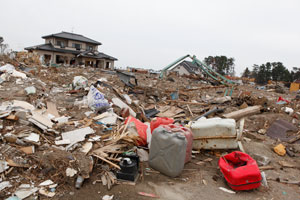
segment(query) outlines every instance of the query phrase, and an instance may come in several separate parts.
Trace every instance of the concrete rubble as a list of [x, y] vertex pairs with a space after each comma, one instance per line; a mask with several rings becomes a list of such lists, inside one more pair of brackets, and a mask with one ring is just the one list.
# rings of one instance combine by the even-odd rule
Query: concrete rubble
[[[273, 188], [288, 187], [297, 187], [294, 182], [299, 182], [299, 164], [298, 159], [300, 155], [300, 138], [299, 134], [300, 116], [299, 100], [295, 99], [295, 94], [289, 92], [287, 88], [280, 88], [286, 92], [269, 91], [262, 87], [246, 83], [235, 87], [232, 96], [224, 96], [226, 88], [222, 85], [212, 85], [207, 81], [195, 78], [180, 77], [170, 74], [162, 79], [158, 79], [158, 74], [147, 71], [131, 73], [119, 71], [110, 71], [89, 67], [47, 67], [33, 61], [25, 63], [17, 59], [1, 58], [0, 63], [0, 175], [0, 199], [13, 198], [24, 199], [28, 197], [65, 199], [69, 195], [79, 177], [83, 177], [79, 191], [87, 184], [100, 184], [109, 191], [114, 187], [128, 187], [143, 183], [144, 180], [163, 180], [165, 176], [149, 167], [148, 162], [151, 137], [151, 124], [156, 117], [171, 118], [175, 124], [193, 130], [193, 122], [206, 122], [204, 117], [220, 120], [213, 128], [217, 127], [224, 120], [232, 119], [233, 129], [229, 135], [217, 128], [215, 135], [211, 135], [208, 127], [206, 136], [194, 137], [192, 160], [186, 164], [180, 176], [176, 178], [166, 178], [171, 184], [197, 176], [201, 183], [229, 195], [238, 195], [240, 192], [233, 191], [224, 183], [218, 170], [217, 160], [227, 153], [236, 150], [246, 152], [256, 160], [268, 183], [268, 187], [255, 192], [262, 195]], [[133, 182], [119, 179], [122, 170], [121, 162], [136, 162], [138, 175]], [[98, 199], [123, 199], [121, 194], [102, 191]], [[282, 103], [276, 103], [280, 96], [287, 100]], [[131, 122], [132, 117], [139, 122]], [[134, 84], [130, 83], [133, 78]]]

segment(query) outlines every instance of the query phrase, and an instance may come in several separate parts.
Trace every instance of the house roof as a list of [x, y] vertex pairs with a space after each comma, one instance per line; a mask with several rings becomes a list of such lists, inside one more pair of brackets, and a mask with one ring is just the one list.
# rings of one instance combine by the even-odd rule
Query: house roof
[[113, 60], [117, 60], [117, 59], [113, 57], [103, 53], [96, 51], [91, 51], [93, 50], [88, 51], [84, 51], [84, 52], [72, 50], [57, 48], [55, 48], [52, 44], [48, 43], [49, 44], [43, 44], [30, 47], [25, 48], [25, 50], [40, 50], [56, 52], [63, 53], [68, 53], [76, 55], [78, 57], [83, 56], [81, 57], [86, 57], [98, 59], [104, 59]]
[[178, 66], [183, 66], [189, 73], [194, 74], [195, 74], [196, 71], [199, 71], [199, 67], [198, 67], [192, 62], [188, 61], [184, 61], [182, 62], [177, 65], [176, 64], [176, 68]]
[[101, 43], [97, 41], [93, 40], [82, 35], [73, 33], [65, 32], [60, 32], [62, 33], [58, 33], [44, 36], [41, 37], [44, 39], [51, 37], [55, 37], [60, 38], [73, 40], [83, 42], [99, 45], [101, 45]]
[[105, 54], [101, 52], [90, 50], [83, 52], [77, 55], [78, 57], [82, 56], [83, 57], [93, 58], [100, 59], [117, 60], [117, 58], [115, 58], [106, 54]]

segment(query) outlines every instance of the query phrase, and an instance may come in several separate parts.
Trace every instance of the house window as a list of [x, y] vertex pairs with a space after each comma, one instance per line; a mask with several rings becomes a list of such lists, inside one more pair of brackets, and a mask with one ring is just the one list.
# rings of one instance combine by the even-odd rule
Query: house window
[[57, 41], [57, 45], [61, 47], [61, 48], [65, 48], [65, 45], [63, 41]]
[[89, 45], [87, 46], [87, 50], [93, 50], [93, 46]]
[[76, 50], [80, 50], [81, 48], [81, 44], [76, 43], [72, 43], [72, 47], [76, 49]]
[[106, 69], [109, 69], [110, 67], [110, 62], [106, 62]]

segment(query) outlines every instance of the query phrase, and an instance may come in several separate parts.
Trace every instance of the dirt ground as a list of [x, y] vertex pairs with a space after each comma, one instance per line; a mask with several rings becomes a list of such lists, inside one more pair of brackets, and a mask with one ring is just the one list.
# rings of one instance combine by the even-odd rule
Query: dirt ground
[[[299, 170], [290, 168], [281, 168], [277, 163], [278, 160], [284, 160], [299, 166], [299, 160], [287, 157], [282, 158], [274, 153], [271, 148], [272, 141], [254, 141], [249, 143], [245, 143], [246, 152], [252, 154], [256, 153], [265, 155], [271, 159], [271, 164], [277, 167], [273, 170], [265, 170], [268, 181], [269, 188], [261, 187], [251, 191], [239, 191], [235, 194], [231, 194], [221, 191], [219, 187], [229, 188], [221, 174], [218, 168], [218, 158], [209, 151], [198, 154], [190, 163], [186, 165], [182, 174], [177, 178], [170, 178], [161, 174], [153, 173], [149, 173], [145, 175], [144, 180], [139, 180], [135, 186], [127, 185], [116, 185], [109, 191], [100, 183], [92, 183], [97, 180], [97, 174], [92, 174], [90, 179], [86, 181], [81, 189], [77, 190], [71, 187], [64, 193], [54, 199], [66, 199], [70, 200], [81, 199], [100, 199], [105, 195], [114, 195], [114, 199], [119, 200], [151, 199], [151, 198], [138, 195], [137, 192], [144, 192], [156, 194], [160, 199], [167, 200], [185, 200], [206, 199], [210, 200], [219, 199], [230, 199], [234, 200], [245, 199], [250, 200], [254, 199], [258, 200], [271, 199], [277, 200], [282, 199], [292, 200], [299, 199], [300, 195], [300, 190], [298, 185], [290, 185], [277, 182], [275, 178], [287, 178], [291, 180], [299, 180]], [[201, 166], [194, 164], [207, 158], [212, 158], [213, 160]]]

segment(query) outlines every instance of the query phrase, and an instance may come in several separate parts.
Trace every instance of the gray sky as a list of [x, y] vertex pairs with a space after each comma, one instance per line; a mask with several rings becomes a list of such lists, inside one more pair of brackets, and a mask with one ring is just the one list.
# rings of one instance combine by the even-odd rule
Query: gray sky
[[0, 5], [0, 34], [13, 50], [21, 50], [25, 47], [44, 43], [41, 36], [64, 31], [78, 33], [101, 42], [103, 45], [99, 47], [99, 51], [118, 58], [116, 66], [124, 67], [129, 66], [146, 68], [161, 69], [181, 56], [188, 54], [196, 55], [200, 60], [209, 55], [224, 55], [235, 58], [237, 76], [247, 67], [269, 61], [281, 61], [287, 68], [300, 67], [300, 27], [299, 23], [300, 17], [300, 0], [184, 0], [180, 1], [174, 0], [93, 0], [1, 0]]

